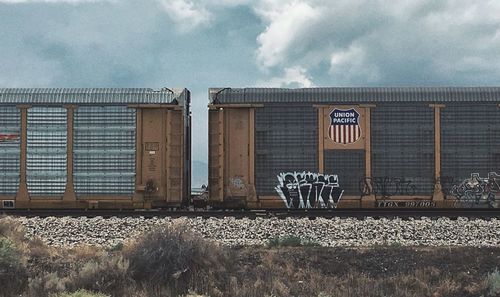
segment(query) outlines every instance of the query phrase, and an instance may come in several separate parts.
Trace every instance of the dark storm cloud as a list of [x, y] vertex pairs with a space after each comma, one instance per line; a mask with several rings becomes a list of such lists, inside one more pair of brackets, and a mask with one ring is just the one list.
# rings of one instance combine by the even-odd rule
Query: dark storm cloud
[[193, 92], [193, 159], [206, 160], [207, 87], [224, 86], [241, 87], [254, 85], [296, 87], [318, 85], [497, 85], [500, 80], [500, 3], [496, 1], [448, 0], [411, 0], [399, 1], [377, 0], [261, 0], [255, 1], [233, 0], [104, 0], [100, 1], [64, 0], [0, 0], [0, 87], [187, 87]]
[[84, 3], [77, 5], [65, 3], [44, 3], [4, 4], [0, 2], [0, 87], [164, 87], [188, 87], [193, 93], [193, 113], [195, 117], [193, 124], [193, 159], [205, 160], [207, 156], [206, 148], [207, 134], [206, 125], [207, 119], [206, 110], [208, 101], [207, 88], [211, 86], [237, 85], [243, 86], [258, 76], [258, 70], [254, 62], [255, 39], [261, 29], [261, 25], [248, 7], [232, 7], [218, 13], [208, 26], [186, 30], [185, 25], [181, 31], [179, 25], [166, 14], [164, 4], [159, 1], [108, 1]]

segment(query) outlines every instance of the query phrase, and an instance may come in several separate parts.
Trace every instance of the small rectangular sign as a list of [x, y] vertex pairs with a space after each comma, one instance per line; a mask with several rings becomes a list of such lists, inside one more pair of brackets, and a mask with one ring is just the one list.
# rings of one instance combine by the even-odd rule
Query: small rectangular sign
[[414, 200], [402, 201], [380, 200], [382, 201], [377, 201], [377, 207], [382, 208], [432, 208], [436, 207], [436, 202], [434, 201], [424, 200], [418, 201]]
[[145, 145], [145, 150], [148, 151], [159, 151], [159, 143], [157, 142], [146, 142]]

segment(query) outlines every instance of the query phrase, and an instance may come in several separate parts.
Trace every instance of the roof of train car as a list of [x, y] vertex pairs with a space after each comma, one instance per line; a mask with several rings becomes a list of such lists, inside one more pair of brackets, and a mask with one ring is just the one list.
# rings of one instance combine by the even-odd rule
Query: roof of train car
[[156, 90], [149, 88], [0, 88], [0, 104], [82, 104], [175, 104], [180, 100], [185, 89], [176, 89], [172, 90], [167, 88]]
[[355, 103], [388, 102], [413, 102], [417, 101], [424, 102], [500, 102], [500, 87], [319, 87], [315, 88], [298, 88], [294, 89], [282, 88], [209, 88], [210, 103], [215, 104], [231, 104], [289, 102], [299, 102], [322, 103], [338, 102]]

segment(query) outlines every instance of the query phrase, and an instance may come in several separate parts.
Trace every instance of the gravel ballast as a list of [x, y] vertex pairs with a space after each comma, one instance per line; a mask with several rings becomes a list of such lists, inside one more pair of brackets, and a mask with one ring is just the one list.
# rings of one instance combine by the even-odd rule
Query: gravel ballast
[[367, 218], [360, 220], [353, 218], [336, 218], [330, 219], [318, 218], [314, 220], [289, 218], [285, 219], [269, 218], [244, 219], [226, 218], [146, 218], [104, 218], [100, 217], [90, 218], [82, 217], [78, 218], [64, 217], [32, 218], [21, 217], [16, 218], [26, 229], [26, 235], [31, 238], [37, 236], [49, 245], [58, 246], [73, 246], [84, 244], [110, 247], [122, 242], [135, 238], [157, 227], [172, 224], [185, 226], [190, 230], [206, 238], [211, 239], [226, 245], [264, 245], [270, 239], [289, 236], [296, 236], [326, 246], [349, 246], [356, 247], [393, 244], [408, 246], [422, 245], [427, 246], [500, 246], [500, 220], [496, 219], [487, 220], [460, 218], [454, 220], [447, 218], [432, 219], [424, 218], [406, 220], [398, 219], [379, 219]]

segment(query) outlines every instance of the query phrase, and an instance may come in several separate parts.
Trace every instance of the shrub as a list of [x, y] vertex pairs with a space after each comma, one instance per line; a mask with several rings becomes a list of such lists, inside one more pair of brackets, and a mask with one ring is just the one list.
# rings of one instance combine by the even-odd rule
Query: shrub
[[[70, 262], [65, 262], [59, 263], [51, 267], [43, 267], [41, 272], [36, 273], [34, 278], [30, 279], [29, 285], [28, 296], [45, 297], [64, 292], [65, 291], [75, 291], [79, 289], [84, 289], [95, 292], [101, 292], [113, 296], [125, 296], [129, 293], [129, 289], [134, 286], [134, 284], [128, 273], [128, 261], [124, 260], [122, 256], [108, 255], [89, 260], [85, 258], [79, 260], [72, 257], [67, 257]], [[57, 263], [60, 259], [55, 259]]]
[[4, 237], [0, 237], [0, 283], [1, 285], [0, 296], [14, 296], [23, 293], [28, 281], [27, 271], [24, 265], [21, 253], [14, 243], [9, 239]]
[[190, 291], [183, 297], [209, 297], [205, 295], [200, 295], [195, 292]]
[[50, 247], [42, 241], [39, 237], [35, 237], [30, 240], [27, 244], [27, 253], [30, 258], [43, 259], [50, 258], [56, 255], [57, 255], [57, 249], [53, 247]]
[[69, 260], [82, 263], [90, 261], [97, 261], [102, 258], [107, 256], [107, 252], [103, 249], [101, 247], [89, 245], [80, 245], [67, 250], [68, 261]]
[[56, 295], [53, 295], [53, 297], [108, 297], [108, 295], [98, 294], [100, 293], [94, 293], [84, 290], [78, 290], [78, 291], [71, 293], [64, 293]]
[[189, 232], [184, 227], [172, 227], [166, 226], [148, 233], [134, 244], [123, 251], [130, 262], [130, 269], [133, 277], [145, 290], [149, 290], [150, 294], [163, 295], [176, 295], [186, 294], [190, 288], [197, 292], [217, 291], [219, 287], [225, 285], [224, 273], [229, 263], [229, 259], [225, 249]]
[[96, 260], [91, 260], [78, 267], [78, 269], [72, 272], [68, 278], [67, 287], [74, 290], [83, 288], [92, 291], [105, 293], [114, 296], [124, 296], [131, 285], [131, 279], [128, 273], [129, 262], [120, 256], [103, 256]]
[[26, 240], [25, 237], [25, 231], [23, 226], [13, 219], [14, 218], [4, 216], [0, 216], [0, 237], [6, 237], [14, 241], [15, 242], [21, 242]]
[[61, 278], [54, 272], [50, 273], [46, 273], [31, 279], [29, 281], [27, 296], [42, 297], [53, 296], [54, 294], [62, 292], [66, 290], [66, 284], [68, 280], [65, 278]]
[[499, 296], [500, 294], [500, 273], [497, 268], [496, 270], [488, 274], [487, 279], [487, 285], [489, 289], [489, 295], [492, 296]]

